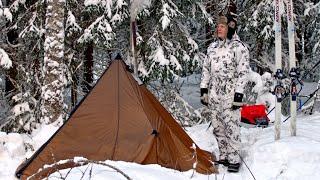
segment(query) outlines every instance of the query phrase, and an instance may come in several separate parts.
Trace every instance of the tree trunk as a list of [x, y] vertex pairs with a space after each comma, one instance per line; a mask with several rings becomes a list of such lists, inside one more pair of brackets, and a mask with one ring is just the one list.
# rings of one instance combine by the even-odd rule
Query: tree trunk
[[48, 0], [46, 10], [45, 36], [44, 49], [44, 61], [42, 71], [43, 79], [42, 92], [41, 97], [42, 95], [41, 122], [51, 123], [57, 120], [61, 120], [66, 116], [63, 110], [64, 100], [63, 95], [66, 82], [65, 78], [64, 67], [64, 26], [64, 15], [65, 1], [61, 0], [58, 1]]
[[14, 83], [16, 79], [17, 71], [15, 66], [12, 66], [8, 71], [8, 73], [5, 79], [5, 90], [6, 94], [10, 94], [12, 92], [16, 90], [16, 88], [14, 84]]
[[[8, 94], [16, 90], [16, 88], [14, 84], [16, 80], [17, 72], [17, 68], [15, 64], [16, 63], [13, 63], [11, 68], [8, 71], [5, 81], [5, 90], [6, 94]], [[16, 44], [16, 42], [18, 38], [18, 33], [14, 30], [12, 30], [7, 33], [7, 37], [8, 41], [12, 44]], [[3, 5], [6, 6], [6, 4], [4, 1]]]
[[70, 65], [71, 65], [71, 74], [72, 72], [71, 77], [72, 77], [71, 88], [71, 107], [72, 105], [71, 109], [74, 109], [75, 105], [76, 106], [78, 98], [78, 73], [76, 73], [77, 63], [75, 59], [70, 60], [72, 61]]
[[84, 66], [84, 76], [83, 91], [84, 93], [88, 93], [90, 90], [92, 86], [93, 80], [93, 45], [91, 42], [87, 47], [84, 53], [85, 57]]
[[[206, 42], [205, 44], [207, 48], [212, 42], [212, 41], [214, 34], [214, 30], [215, 30], [212, 25], [211, 25], [207, 22], [205, 25], [205, 35]], [[211, 1], [207, 1], [206, 4], [206, 10], [208, 14], [214, 15], [215, 11], [214, 7], [215, 2]]]
[[2, 5], [5, 7], [9, 4], [9, 0], [0, 0], [2, 1]]

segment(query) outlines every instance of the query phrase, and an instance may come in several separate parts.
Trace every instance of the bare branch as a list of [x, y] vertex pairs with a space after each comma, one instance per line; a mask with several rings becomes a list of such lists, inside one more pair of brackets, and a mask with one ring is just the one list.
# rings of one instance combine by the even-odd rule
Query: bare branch
[[[57, 162], [56, 162], [50, 165], [47, 165], [41, 169], [39, 169], [36, 173], [29, 177], [30, 178], [41, 176], [42, 173], [50, 171], [51, 169], [55, 169], [60, 175], [62, 179], [65, 179], [67, 176], [64, 178], [62, 178], [62, 175], [60, 171], [59, 166], [65, 167], [63, 166], [67, 164], [72, 164], [72, 166], [81, 166], [89, 164], [89, 163], [103, 165], [101, 166], [106, 166], [114, 170], [122, 175], [128, 180], [132, 180], [128, 175], [121, 170], [114, 166], [101, 161], [87, 160], [88, 159], [79, 160], [75, 161], [74, 159], [69, 159]], [[89, 172], [90, 173], [90, 177], [92, 177], [92, 166]], [[88, 166], [85, 171], [81, 173], [83, 173], [83, 177], [88, 168]], [[69, 175], [71, 170], [69, 170], [67, 174], [68, 175]]]
[[8, 45], [13, 48], [18, 48], [24, 46], [23, 44], [19, 43], [14, 45], [13, 43], [12, 45], [8, 39], [8, 36], [6, 39]]

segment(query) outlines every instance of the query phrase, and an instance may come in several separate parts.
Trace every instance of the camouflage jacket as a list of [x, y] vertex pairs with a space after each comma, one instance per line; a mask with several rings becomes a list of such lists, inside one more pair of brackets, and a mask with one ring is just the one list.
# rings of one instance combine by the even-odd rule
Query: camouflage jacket
[[[243, 93], [245, 84], [247, 83], [246, 77], [248, 73], [250, 68], [249, 63], [249, 52], [247, 47], [235, 36], [232, 40], [227, 40], [223, 41], [219, 40], [210, 44], [207, 50], [207, 56], [203, 64], [203, 68], [200, 86], [200, 88], [207, 88], [215, 90], [219, 89], [226, 92], [222, 94], [227, 94], [236, 92]], [[219, 92], [215, 92], [219, 94]]]

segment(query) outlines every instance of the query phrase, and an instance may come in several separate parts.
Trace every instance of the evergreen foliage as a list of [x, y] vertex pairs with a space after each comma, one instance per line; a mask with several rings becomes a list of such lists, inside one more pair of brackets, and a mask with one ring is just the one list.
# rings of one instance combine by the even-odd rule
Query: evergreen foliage
[[[60, 108], [62, 112], [68, 113], [86, 93], [82, 86], [86, 80], [85, 75], [88, 68], [86, 67], [85, 51], [89, 46], [93, 46], [93, 66], [92, 71], [94, 82], [87, 82], [92, 86], [107, 66], [114, 55], [120, 53], [129, 65], [132, 60], [130, 41], [130, 21], [136, 19], [136, 52], [138, 63], [139, 77], [148, 85], [157, 82], [163, 89], [164, 93], [159, 93], [159, 98], [174, 115], [178, 119], [184, 115], [190, 117], [189, 124], [199, 121], [199, 116], [182, 101], [179, 95], [179, 88], [173, 83], [181, 78], [196, 73], [200, 73], [208, 44], [214, 40], [213, 33], [215, 26], [215, 20], [220, 12], [225, 12], [230, 0], [217, 1], [201, 0], [140, 0], [134, 7], [132, 0], [66, 0], [64, 7], [64, 19], [61, 23], [64, 28], [64, 55], [59, 61], [59, 66], [64, 70], [62, 76], [67, 79], [62, 86], [66, 90], [60, 93], [64, 98], [64, 105]], [[44, 87], [44, 76], [42, 76], [41, 71], [45, 65], [46, 12], [49, 1], [43, 0], [7, 0], [0, 3], [0, 58], [6, 56], [11, 61], [0, 59], [0, 84], [0, 96], [1, 107], [5, 107], [6, 111], [0, 111], [2, 131], [13, 132], [30, 132], [42, 122], [41, 105], [43, 100], [41, 93]], [[236, 0], [238, 19], [238, 33], [240, 37], [248, 46], [253, 70], [261, 74], [267, 71], [273, 71], [274, 57], [273, 1], [269, 0]], [[294, 1], [297, 59], [302, 70], [306, 71], [319, 60], [320, 40], [320, 2], [312, 0], [303, 0], [301, 1]], [[286, 16], [284, 12], [282, 19], [283, 25], [283, 61], [286, 68], [288, 55]], [[180, 105], [174, 106], [166, 103], [166, 97], [180, 101]], [[319, 71], [311, 74], [308, 78], [312, 80], [317, 78]], [[189, 113], [185, 114], [186, 108]], [[252, 83], [251, 88], [256, 84]]]

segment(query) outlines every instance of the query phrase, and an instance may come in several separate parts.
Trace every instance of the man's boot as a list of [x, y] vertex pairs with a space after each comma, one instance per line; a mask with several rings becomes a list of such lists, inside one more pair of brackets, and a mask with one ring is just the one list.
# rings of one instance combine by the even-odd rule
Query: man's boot
[[228, 172], [238, 172], [240, 167], [240, 163], [229, 163], [228, 170], [227, 168]]
[[221, 164], [225, 166], [226, 167], [230, 166], [229, 165], [229, 161], [226, 159], [222, 159], [218, 161], [216, 161], [217, 164]]

